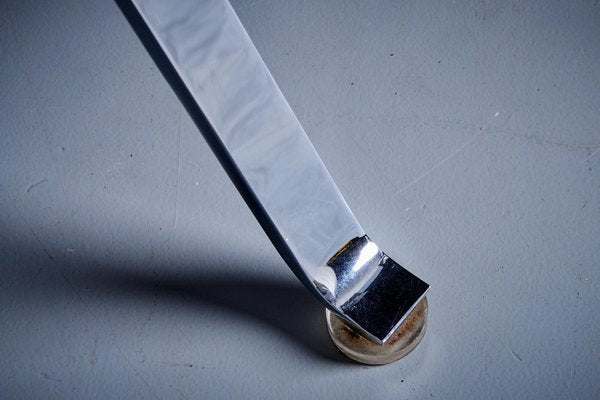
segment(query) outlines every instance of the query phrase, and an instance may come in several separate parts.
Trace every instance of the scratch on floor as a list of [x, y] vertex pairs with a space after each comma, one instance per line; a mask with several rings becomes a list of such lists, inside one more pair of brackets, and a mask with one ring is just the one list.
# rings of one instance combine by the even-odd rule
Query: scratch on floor
[[45, 178], [35, 182], [28, 186], [27, 190], [26, 188], [26, 193], [29, 193], [33, 188], [46, 182], [47, 182], [47, 179]]
[[177, 367], [181, 367], [192, 368], [194, 364], [190, 363], [172, 362], [161, 362], [164, 364], [170, 366]]
[[74, 218], [82, 208], [91, 198], [95, 193], [95, 190], [91, 190], [81, 203], [75, 208], [72, 210], [69, 216], [64, 222], [68, 222], [74, 219]]
[[588, 155], [586, 156], [584, 160], [587, 161], [588, 161], [595, 155], [600, 152], [600, 147], [598, 148]]
[[515, 352], [511, 349], [511, 353], [517, 360], [522, 361], [522, 358]]
[[578, 143], [562, 141], [557, 139], [547, 138], [539, 133], [524, 134], [516, 131], [498, 128], [494, 128], [489, 133], [493, 135], [501, 135], [510, 138], [523, 139], [539, 145], [547, 145], [561, 147], [572, 151], [591, 150], [600, 148], [600, 144], [596, 143]]
[[425, 172], [413, 180], [396, 192], [396, 195], [398, 195], [414, 185], [434, 171], [446, 162], [455, 156], [459, 153], [482, 134], [482, 131], [468, 140], [455, 151], [434, 165]]
[[188, 398], [188, 397], [184, 395], [184, 394], [180, 389], [176, 388], [174, 388], [181, 396], [184, 400], [187, 400]]
[[175, 228], [177, 227], [178, 217], [178, 212], [179, 190], [179, 183], [181, 167], [181, 133], [182, 111], [182, 107], [180, 107], [179, 110], [178, 136], [177, 168], [176, 190], [175, 197], [174, 223], [173, 224]]
[[45, 372], [41, 371], [40, 374], [41, 377], [47, 380], [53, 381], [61, 383], [63, 381], [60, 379], [54, 378], [50, 376]]
[[30, 227], [28, 222], [26, 222], [27, 227], [28, 225], [29, 230], [34, 238], [38, 243], [44, 252], [48, 257], [50, 260], [54, 260], [54, 258], [52, 255], [38, 236], [32, 228]]
[[40, 246], [44, 253], [48, 256], [50, 260], [54, 260], [54, 258], [47, 248], [38, 236], [20, 210], [17, 206], [15, 201], [11, 197], [0, 183], [0, 192], [4, 192], [7, 198], [14, 209], [16, 213], [21, 219], [32, 235], [35, 240]]
[[454, 157], [467, 147], [470, 144], [478, 138], [485, 133], [492, 121], [500, 115], [500, 112], [496, 112], [492, 118], [484, 125], [480, 128], [480, 132], [475, 135], [462, 144], [459, 148], [446, 157], [441, 160], [435, 164], [422, 174], [407, 184], [396, 192], [395, 195], [399, 195], [400, 194], [430, 174], [445, 163]]
[[97, 336], [98, 335], [94, 334], [94, 343], [92, 353], [90, 358], [90, 362], [93, 367], [97, 362]]

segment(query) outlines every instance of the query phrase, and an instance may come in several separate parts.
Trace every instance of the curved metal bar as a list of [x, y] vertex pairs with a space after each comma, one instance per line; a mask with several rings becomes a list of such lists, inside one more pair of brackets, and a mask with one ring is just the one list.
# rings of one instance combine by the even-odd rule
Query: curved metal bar
[[390, 259], [369, 240], [349, 208], [229, 3], [225, 0], [116, 0], [224, 167], [274, 245], [298, 278], [329, 308], [363, 331], [373, 342], [382, 343], [424, 294], [429, 286]]

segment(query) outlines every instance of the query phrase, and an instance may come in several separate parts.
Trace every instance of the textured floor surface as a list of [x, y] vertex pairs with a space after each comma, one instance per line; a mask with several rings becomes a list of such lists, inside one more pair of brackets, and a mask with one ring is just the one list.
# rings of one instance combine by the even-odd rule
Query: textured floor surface
[[600, 398], [600, 25], [599, 2], [464, 2], [234, 1], [236, 11], [350, 205], [370, 236], [391, 256], [431, 284], [429, 329], [421, 345], [403, 361], [379, 368], [351, 364], [338, 353], [327, 336], [323, 310], [281, 261], [113, 1], [3, 1], [0, 5], [0, 358], [0, 398], [184, 398], [362, 399], [443, 398]]

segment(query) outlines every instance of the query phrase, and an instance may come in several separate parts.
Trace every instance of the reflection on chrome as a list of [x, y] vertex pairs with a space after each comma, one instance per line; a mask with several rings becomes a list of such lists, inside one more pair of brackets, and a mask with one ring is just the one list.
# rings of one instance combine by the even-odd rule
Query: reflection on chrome
[[355, 265], [352, 266], [352, 271], [355, 272], [359, 271], [362, 267], [366, 265], [378, 252], [378, 247], [372, 242], [368, 242], [361, 250], [358, 258], [356, 261]]

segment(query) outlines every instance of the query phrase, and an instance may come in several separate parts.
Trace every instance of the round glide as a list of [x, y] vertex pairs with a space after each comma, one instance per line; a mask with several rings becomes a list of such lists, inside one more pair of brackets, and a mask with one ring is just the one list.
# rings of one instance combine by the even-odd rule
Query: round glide
[[326, 314], [327, 323], [330, 336], [339, 350], [350, 358], [360, 363], [372, 365], [381, 365], [390, 363], [398, 360], [410, 353], [420, 342], [426, 331], [428, 304], [425, 296], [415, 307], [393, 334], [382, 346], [364, 337], [355, 329], [346, 324], [341, 318], [327, 309]]

